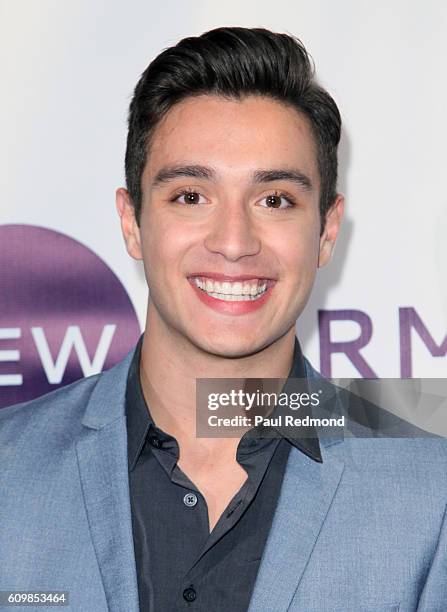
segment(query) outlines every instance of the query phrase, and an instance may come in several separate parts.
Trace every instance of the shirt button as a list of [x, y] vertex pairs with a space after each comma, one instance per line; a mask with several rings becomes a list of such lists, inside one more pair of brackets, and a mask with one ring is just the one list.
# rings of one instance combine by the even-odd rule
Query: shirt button
[[149, 443], [155, 448], [160, 448], [162, 444], [161, 440], [156, 436], [151, 436], [149, 439]]
[[198, 500], [197, 496], [193, 493], [188, 493], [183, 497], [183, 501], [186, 506], [191, 507], [192, 507], [196, 505]]
[[193, 602], [196, 599], [197, 595], [195, 589], [191, 587], [187, 588], [183, 591], [183, 596], [185, 600], [189, 602]]

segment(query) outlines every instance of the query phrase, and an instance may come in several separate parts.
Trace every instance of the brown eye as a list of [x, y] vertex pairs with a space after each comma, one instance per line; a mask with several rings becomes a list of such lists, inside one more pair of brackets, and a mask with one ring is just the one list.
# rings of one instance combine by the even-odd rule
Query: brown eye
[[202, 198], [205, 199], [200, 193], [190, 190], [184, 190], [179, 193], [172, 198], [171, 202], [177, 202], [184, 205], [190, 205], [190, 206], [207, 203], [200, 199]]
[[261, 205], [262, 207], [272, 209], [286, 209], [294, 207], [295, 203], [290, 196], [286, 196], [285, 194], [281, 193], [272, 193], [267, 196], [263, 198], [260, 202], [264, 202]]
[[200, 197], [200, 195], [196, 192], [190, 192], [184, 195], [185, 199], [185, 202], [188, 204], [195, 204], [199, 203]]
[[277, 194], [271, 194], [273, 195], [269, 195], [266, 199], [267, 205], [269, 207], [275, 208], [279, 208], [281, 205], [281, 196], [275, 195]]

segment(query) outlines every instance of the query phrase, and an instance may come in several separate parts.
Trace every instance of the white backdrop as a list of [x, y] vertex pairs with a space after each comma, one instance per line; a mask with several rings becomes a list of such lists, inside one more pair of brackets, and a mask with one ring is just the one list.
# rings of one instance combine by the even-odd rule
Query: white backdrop
[[[306, 354], [320, 368], [320, 339], [317, 310], [359, 310], [372, 321], [372, 337], [360, 354], [379, 377], [401, 377], [399, 308], [418, 316], [437, 347], [438, 357], [431, 354], [417, 330], [411, 330], [411, 346], [405, 349], [415, 377], [447, 376], [447, 297], [446, 268], [447, 258], [446, 123], [447, 93], [447, 4], [441, 0], [409, 1], [311, 0], [223, 2], [167, 0], [163, 2], [79, 0], [2, 0], [0, 6], [1, 84], [0, 111], [0, 157], [1, 179], [0, 224], [33, 224], [68, 234], [94, 251], [108, 264], [125, 286], [143, 326], [146, 303], [146, 287], [141, 268], [125, 254], [114, 206], [114, 188], [125, 183], [123, 170], [127, 108], [138, 77], [155, 55], [181, 38], [223, 25], [265, 27], [298, 35], [314, 58], [320, 82], [331, 92], [339, 106], [345, 123], [340, 153], [340, 189], [347, 197], [346, 219], [332, 265], [320, 272], [314, 293], [296, 328]], [[335, 321], [330, 326], [331, 340], [348, 342], [360, 335], [357, 322]], [[345, 353], [331, 355], [332, 377], [360, 376]]]

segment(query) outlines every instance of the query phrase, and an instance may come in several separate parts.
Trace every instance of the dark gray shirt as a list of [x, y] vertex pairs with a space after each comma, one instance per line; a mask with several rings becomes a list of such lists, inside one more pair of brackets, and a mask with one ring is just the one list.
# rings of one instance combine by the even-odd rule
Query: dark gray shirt
[[[279, 431], [276, 437], [255, 437], [245, 434], [241, 439], [237, 448], [237, 460], [247, 473], [247, 479], [227, 507], [210, 534], [206, 501], [198, 489], [177, 465], [179, 450], [176, 439], [159, 429], [152, 420], [142, 392], [139, 375], [141, 338], [129, 370], [126, 397], [129, 473], [133, 534], [141, 612], [179, 612], [183, 610], [198, 612], [245, 612], [248, 608], [256, 577], [278, 499], [291, 444], [317, 461], [321, 461], [318, 438], [302, 439], [285, 438]], [[303, 378], [305, 374], [303, 359], [299, 344], [296, 339], [293, 365], [288, 377]]]

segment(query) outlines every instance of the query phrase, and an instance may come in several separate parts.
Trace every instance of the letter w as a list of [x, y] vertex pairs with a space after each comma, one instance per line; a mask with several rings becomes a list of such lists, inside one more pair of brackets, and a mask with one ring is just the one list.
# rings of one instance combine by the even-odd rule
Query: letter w
[[84, 376], [100, 373], [103, 366], [114, 334], [117, 326], [113, 324], [106, 324], [103, 329], [93, 360], [90, 360], [79, 326], [68, 326], [58, 355], [55, 361], [53, 360], [44, 331], [42, 327], [32, 327], [31, 332], [47, 378], [50, 384], [58, 384], [62, 381], [72, 349], [74, 348], [78, 358]]

